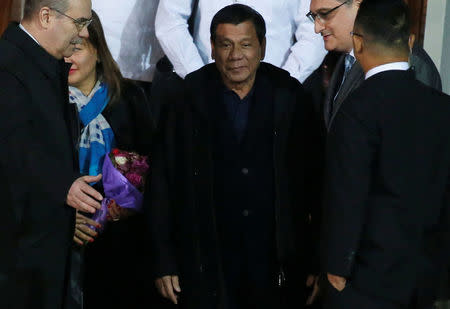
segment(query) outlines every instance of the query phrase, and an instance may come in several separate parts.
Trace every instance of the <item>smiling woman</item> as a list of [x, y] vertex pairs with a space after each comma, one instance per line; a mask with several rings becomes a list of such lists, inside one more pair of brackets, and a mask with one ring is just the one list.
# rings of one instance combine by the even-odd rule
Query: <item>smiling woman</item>
[[[83, 40], [73, 46], [74, 52], [72, 56], [64, 59], [71, 64], [68, 80], [69, 84], [69, 101], [77, 107], [83, 127], [79, 144], [79, 159], [81, 174], [97, 175], [101, 172], [105, 156], [115, 147], [145, 155], [149, 153], [152, 139], [153, 127], [148, 101], [142, 89], [129, 80], [124, 79], [108, 48], [98, 15], [92, 10], [92, 23], [88, 26], [89, 38]], [[121, 207], [111, 200], [108, 204], [108, 218], [109, 222], [100, 236], [93, 227], [100, 228], [99, 224], [91, 219], [89, 214], [77, 212], [74, 240], [76, 246], [73, 253], [73, 260], [81, 262], [72, 267], [70, 308], [137, 308], [149, 301], [148, 291], [144, 291], [144, 287], [122, 283], [145, 281], [143, 270], [148, 255], [143, 243], [143, 219], [140, 214]], [[94, 187], [104, 194], [103, 185], [100, 181]], [[122, 295], [118, 298], [111, 298], [110, 295]], [[71, 304], [78, 301], [78, 305]]]

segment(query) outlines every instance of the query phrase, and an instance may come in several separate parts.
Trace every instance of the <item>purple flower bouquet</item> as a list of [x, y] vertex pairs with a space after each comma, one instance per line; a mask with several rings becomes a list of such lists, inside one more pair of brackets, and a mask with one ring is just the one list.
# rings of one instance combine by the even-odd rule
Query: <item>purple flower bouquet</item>
[[131, 152], [122, 151], [118, 149], [114, 149], [105, 157], [102, 170], [103, 176], [102, 178], [105, 198], [102, 200], [101, 209], [97, 210], [92, 219], [102, 225], [99, 229], [91, 227], [99, 232], [102, 232], [107, 221], [108, 210], [107, 206], [111, 200], [114, 200], [118, 206], [129, 209], [135, 212], [142, 212], [143, 192], [145, 185], [145, 176], [149, 168], [148, 161], [148, 157]]

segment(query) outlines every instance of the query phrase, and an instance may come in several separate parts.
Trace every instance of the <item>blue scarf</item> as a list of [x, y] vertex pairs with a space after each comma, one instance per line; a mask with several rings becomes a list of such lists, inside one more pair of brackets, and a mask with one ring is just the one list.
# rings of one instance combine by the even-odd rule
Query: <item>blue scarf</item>
[[101, 173], [105, 155], [114, 147], [115, 143], [114, 133], [106, 120], [101, 113], [107, 105], [109, 101], [107, 87], [98, 80], [90, 94], [86, 97], [79, 89], [69, 86], [69, 102], [77, 105], [77, 108], [83, 127], [79, 144], [79, 158], [80, 172], [85, 175], [95, 176]]

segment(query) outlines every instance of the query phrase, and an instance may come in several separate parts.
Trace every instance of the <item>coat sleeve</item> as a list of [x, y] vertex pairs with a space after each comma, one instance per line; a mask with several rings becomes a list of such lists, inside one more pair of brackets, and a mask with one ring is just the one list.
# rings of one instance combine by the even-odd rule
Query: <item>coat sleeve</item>
[[[298, 95], [298, 101], [296, 105], [296, 115], [295, 124], [299, 127], [297, 130], [301, 136], [297, 138], [296, 145], [300, 139], [304, 142], [304, 147], [300, 147], [297, 151], [300, 153], [296, 158], [303, 157], [303, 161], [304, 169], [302, 169], [305, 174], [303, 184], [305, 188], [303, 197], [307, 208], [306, 217], [308, 226], [307, 231], [309, 235], [307, 244], [309, 253], [308, 268], [308, 274], [319, 274], [319, 241], [320, 235], [321, 213], [323, 178], [324, 150], [324, 141], [323, 132], [320, 119], [314, 109], [314, 104], [311, 96], [302, 90]], [[298, 88], [303, 90], [303, 87]]]
[[134, 90], [132, 95], [130, 99], [130, 102], [133, 120], [134, 138], [136, 150], [141, 153], [146, 154], [150, 152], [152, 141], [153, 134], [155, 129], [154, 119], [153, 115], [151, 111], [149, 99], [143, 88], [137, 85], [133, 85]]
[[282, 68], [288, 71], [291, 75], [293, 77], [303, 83], [310, 74], [320, 66], [327, 52], [324, 47], [324, 44], [321, 35], [314, 32], [314, 24], [306, 16], [309, 10], [310, 0], [299, 0], [298, 11], [295, 17], [295, 23], [296, 29], [295, 34], [296, 42], [290, 49], [289, 55]]
[[172, 149], [169, 145], [173, 145], [175, 114], [171, 109], [172, 105], [165, 105], [161, 114], [162, 116], [161, 124], [155, 136], [154, 142], [151, 153], [152, 155], [149, 179], [146, 184], [146, 188], [144, 196], [144, 210], [146, 217], [150, 242], [153, 255], [153, 269], [155, 277], [158, 278], [167, 275], [173, 275], [177, 274], [176, 252], [173, 237], [173, 216], [170, 195], [170, 167], [173, 155]]
[[19, 224], [24, 211], [24, 203], [20, 203], [26, 199], [25, 193], [18, 184], [23, 183], [26, 176], [26, 169], [24, 171], [21, 153], [26, 150], [27, 145], [25, 145], [23, 139], [15, 138], [15, 131], [23, 128], [28, 120], [26, 107], [29, 100], [27, 89], [11, 74], [4, 72], [0, 72], [0, 177], [1, 181], [0, 186], [0, 194], [2, 198], [1, 206], [0, 227], [0, 242], [2, 245], [0, 252], [0, 307], [5, 308], [9, 307], [3, 303], [13, 295], [16, 276], [15, 266], [18, 244]]
[[[371, 166], [374, 160], [374, 148], [376, 141], [375, 134], [367, 129], [358, 119], [341, 109], [337, 115], [327, 139], [324, 205], [322, 231], [323, 250], [322, 255], [325, 272], [345, 277], [350, 277], [352, 271], [355, 255], [358, 250], [364, 225], [371, 177], [372, 173]], [[348, 101], [347, 106], [352, 103]]]
[[156, 35], [160, 43], [162, 48], [172, 64], [176, 73], [183, 79], [188, 74], [202, 67], [204, 64], [198, 50], [188, 29], [188, 20], [192, 12], [193, 0], [161, 0], [159, 4], [155, 20], [155, 27]]

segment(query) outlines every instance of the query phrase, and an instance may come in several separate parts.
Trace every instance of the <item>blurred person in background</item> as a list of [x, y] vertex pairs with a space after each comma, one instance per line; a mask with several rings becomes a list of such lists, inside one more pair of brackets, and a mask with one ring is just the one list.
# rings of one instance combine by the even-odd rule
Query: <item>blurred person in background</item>
[[93, 3], [93, 8], [97, 13], [102, 21], [106, 40], [112, 55], [118, 64], [122, 74], [125, 78], [147, 82], [152, 82], [157, 61], [164, 55], [155, 34], [155, 16], [159, 0], [133, 0], [125, 1], [103, 0], [95, 0]]

